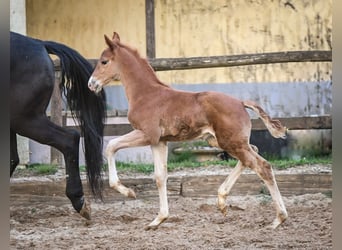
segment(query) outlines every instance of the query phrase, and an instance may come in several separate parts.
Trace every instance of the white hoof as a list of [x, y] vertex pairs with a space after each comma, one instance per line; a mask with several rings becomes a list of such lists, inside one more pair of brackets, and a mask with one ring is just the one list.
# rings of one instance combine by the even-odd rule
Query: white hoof
[[158, 215], [149, 225], [145, 227], [145, 230], [156, 230], [159, 226], [162, 223], [169, 217], [167, 216], [162, 216]]

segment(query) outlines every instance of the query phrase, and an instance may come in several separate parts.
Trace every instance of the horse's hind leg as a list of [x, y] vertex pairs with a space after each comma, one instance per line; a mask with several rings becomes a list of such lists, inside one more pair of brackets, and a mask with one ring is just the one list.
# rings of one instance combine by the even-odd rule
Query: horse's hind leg
[[277, 185], [275, 177], [271, 166], [268, 162], [249, 147], [248, 149], [243, 149], [241, 148], [237, 151], [235, 151], [237, 158], [239, 158], [243, 165], [249, 167], [255, 171], [259, 177], [263, 180], [267, 187], [270, 193], [273, 200], [276, 211], [276, 217], [272, 224], [272, 229], [277, 227], [286, 220], [287, 216], [287, 212], [281, 195]]
[[[239, 160], [233, 170], [221, 185], [218, 190], [218, 206], [220, 210], [223, 214], [225, 217], [227, 214], [227, 212], [226, 199], [230, 191], [237, 180], [240, 176], [244, 169], [244, 167], [241, 162], [240, 160]], [[256, 152], [258, 152], [257, 146], [251, 145], [252, 149]]]
[[231, 189], [241, 174], [244, 168], [244, 167], [241, 162], [242, 161], [238, 161], [238, 162], [234, 169], [233, 170], [221, 185], [218, 190], [218, 206], [220, 210], [223, 214], [225, 217], [227, 214], [227, 212], [226, 199]]
[[40, 143], [52, 146], [62, 152], [64, 157], [67, 177], [66, 180], [66, 196], [70, 199], [74, 209], [84, 217], [90, 220], [90, 209], [84, 199], [84, 195], [79, 172], [79, 144], [80, 136], [77, 131], [60, 127], [53, 123], [44, 115], [41, 115], [34, 119], [18, 121], [17, 124], [23, 124], [19, 126], [17, 125], [15, 129], [17, 133], [30, 138]]
[[272, 224], [272, 228], [276, 228], [286, 220], [288, 216], [287, 213], [284, 203], [277, 184], [272, 168], [269, 162], [268, 162], [260, 156], [256, 154], [257, 156], [257, 163], [254, 169], [258, 175], [263, 180], [267, 187], [269, 191], [274, 202], [275, 207], [276, 209], [277, 215]]
[[160, 210], [157, 217], [144, 229], [148, 230], [151, 229], [155, 229], [164, 221], [168, 218], [169, 214], [168, 202], [167, 197], [167, 146], [166, 142], [160, 142], [156, 145], [152, 145], [151, 147], [153, 155], [154, 161], [154, 172], [157, 186], [159, 194], [160, 204]]
[[10, 168], [10, 175], [11, 177], [15, 169], [19, 163], [19, 158], [17, 148], [17, 141], [16, 134], [11, 128], [10, 133]]

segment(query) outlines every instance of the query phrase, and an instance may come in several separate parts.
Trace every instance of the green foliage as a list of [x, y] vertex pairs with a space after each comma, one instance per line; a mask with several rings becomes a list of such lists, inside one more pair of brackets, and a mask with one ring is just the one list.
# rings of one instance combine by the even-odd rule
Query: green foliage
[[58, 167], [56, 165], [46, 164], [32, 164], [27, 167], [34, 175], [51, 175], [55, 174], [58, 170]]
[[116, 166], [118, 170], [123, 170], [137, 172], [145, 173], [149, 173], [153, 172], [154, 169], [153, 164], [139, 163], [130, 163], [120, 162], [116, 162]]
[[186, 151], [184, 151], [180, 153], [176, 154], [172, 154], [169, 159], [169, 162], [172, 163], [176, 163], [189, 161], [193, 161], [195, 158], [193, 154], [192, 154], [190, 150]]
[[287, 158], [283, 159], [276, 159], [270, 160], [270, 162], [274, 168], [283, 169], [284, 169], [296, 166], [310, 164], [332, 164], [332, 156], [330, 155], [326, 155], [328, 156], [315, 156], [305, 157], [298, 159], [291, 159]]
[[[168, 164], [168, 171], [175, 171], [189, 168], [194, 169], [200, 167], [205, 167], [209, 166], [218, 165], [230, 167], [234, 167], [237, 163], [237, 160], [233, 159], [229, 159], [228, 161], [219, 160], [215, 161], [200, 162], [196, 161], [190, 152], [186, 151], [180, 154], [170, 157]], [[293, 167], [301, 165], [312, 164], [332, 164], [332, 159], [331, 154], [327, 156], [317, 156], [307, 157], [299, 159], [291, 159], [287, 158], [281, 159], [278, 158], [268, 159], [272, 166], [277, 169], [284, 169]], [[116, 162], [116, 164], [118, 171], [127, 171], [143, 173], [148, 174], [153, 172], [154, 168], [153, 164], [140, 163], [136, 163]], [[30, 171], [32, 175], [45, 175], [54, 174], [58, 171], [58, 167], [56, 165], [44, 164], [33, 164], [28, 166], [26, 171]], [[87, 168], [83, 165], [79, 167], [81, 172], [85, 172]], [[103, 171], [108, 171], [108, 166], [106, 163], [103, 167]], [[19, 169], [16, 171], [24, 171]]]
[[[180, 154], [182, 156], [179, 158], [175, 158], [171, 159], [168, 163], [168, 171], [175, 171], [184, 169], [188, 168], [192, 169], [196, 168], [217, 165], [221, 165], [229, 167], [233, 167], [237, 164], [237, 160], [233, 159], [226, 161], [218, 160], [216, 161], [198, 162], [194, 160], [191, 155], [187, 158], [186, 155]], [[314, 157], [304, 158], [296, 160], [285, 158], [287, 159], [276, 159], [270, 160], [270, 162], [274, 168], [280, 169], [284, 169], [307, 164], [332, 164], [332, 156], [323, 156], [321, 157]], [[153, 164], [131, 163], [117, 162], [116, 164], [118, 170], [131, 171], [136, 172], [147, 173], [152, 173], [154, 169]]]

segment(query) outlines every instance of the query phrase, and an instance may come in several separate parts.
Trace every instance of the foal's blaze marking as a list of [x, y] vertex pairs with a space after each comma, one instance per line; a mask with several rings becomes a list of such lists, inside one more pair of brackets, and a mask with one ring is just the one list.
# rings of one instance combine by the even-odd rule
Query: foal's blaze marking
[[249, 144], [251, 129], [251, 122], [246, 108], [252, 109], [260, 117], [271, 134], [277, 138], [285, 138], [286, 128], [277, 120], [272, 120], [259, 105], [251, 101], [242, 101], [219, 92], [201, 92], [197, 93], [174, 90], [160, 81], [146, 59], [140, 57], [137, 51], [120, 42], [119, 36], [115, 31], [111, 40], [105, 35], [105, 41], [108, 46], [102, 53], [95, 69], [88, 83], [88, 87], [93, 91], [98, 92], [109, 82], [115, 78], [120, 77], [124, 86], [129, 105], [128, 118], [134, 129], [132, 132], [110, 141], [107, 147], [106, 154], [108, 160], [110, 185], [126, 196], [131, 195], [133, 191], [121, 184], [117, 175], [114, 155], [119, 149], [131, 147], [151, 145], [154, 159], [155, 176], [159, 193], [160, 210], [158, 216], [148, 225], [146, 229], [156, 229], [169, 215], [166, 184], [167, 180], [167, 141], [181, 141], [201, 138], [207, 140], [209, 144], [221, 148], [239, 160], [235, 168], [218, 189], [218, 206], [222, 213], [227, 214], [226, 198], [232, 187], [241, 174], [245, 167], [252, 168], [265, 183], [269, 190], [275, 205], [276, 217], [272, 225], [274, 229], [286, 220], [287, 213], [270, 164], [257, 153], [257, 148]]

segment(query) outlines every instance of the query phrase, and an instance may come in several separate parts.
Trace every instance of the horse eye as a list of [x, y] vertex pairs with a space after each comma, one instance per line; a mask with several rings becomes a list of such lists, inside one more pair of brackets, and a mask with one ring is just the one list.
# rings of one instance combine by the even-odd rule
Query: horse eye
[[103, 60], [105, 61], [101, 61], [102, 66], [103, 65], [106, 65], [108, 62], [108, 60]]

